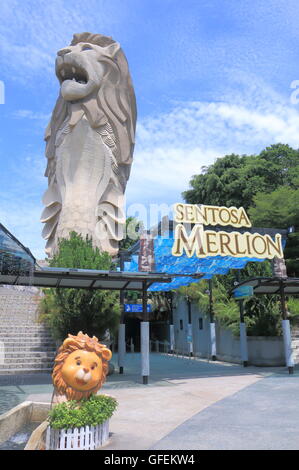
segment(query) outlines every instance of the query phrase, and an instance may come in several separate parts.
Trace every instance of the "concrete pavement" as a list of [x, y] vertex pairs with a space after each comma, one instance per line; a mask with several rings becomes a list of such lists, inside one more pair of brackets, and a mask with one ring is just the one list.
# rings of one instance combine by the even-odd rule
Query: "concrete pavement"
[[[269, 369], [261, 369], [254, 367], [244, 368], [239, 365], [183, 358], [170, 357], [158, 354], [151, 354], [151, 373], [149, 385], [143, 385], [140, 373], [140, 354], [127, 354], [124, 375], [114, 374], [109, 378], [101, 391], [112, 395], [118, 400], [119, 406], [110, 423], [111, 440], [104, 450], [127, 450], [150, 449], [165, 438], [178, 427], [205, 409], [218, 402], [261, 380], [273, 372]], [[34, 394], [27, 396], [27, 400], [42, 401], [50, 401], [51, 394]], [[183, 448], [179, 439], [178, 447]], [[113, 362], [117, 364], [116, 357]]]
[[[140, 373], [140, 354], [127, 354], [124, 376], [116, 373], [109, 377], [101, 392], [110, 394], [118, 400], [119, 405], [110, 422], [111, 439], [104, 450], [173, 449], [263, 449], [298, 448], [299, 436], [299, 399], [299, 371], [289, 377], [286, 368], [262, 368], [252, 367], [244, 368], [240, 365], [185, 358], [180, 358], [153, 353], [150, 358], [151, 374], [148, 385], [143, 385]], [[0, 400], [15, 407], [15, 402], [27, 400], [50, 402], [52, 393], [49, 375], [39, 377], [0, 378]], [[117, 355], [111, 361], [117, 366]]]

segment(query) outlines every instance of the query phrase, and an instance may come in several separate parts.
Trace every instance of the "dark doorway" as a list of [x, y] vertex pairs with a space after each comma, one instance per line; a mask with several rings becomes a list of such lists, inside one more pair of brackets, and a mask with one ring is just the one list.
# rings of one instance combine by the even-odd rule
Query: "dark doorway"
[[127, 351], [130, 351], [131, 337], [133, 342], [135, 352], [140, 352], [140, 324], [141, 320], [137, 318], [127, 318], [126, 321], [126, 339]]

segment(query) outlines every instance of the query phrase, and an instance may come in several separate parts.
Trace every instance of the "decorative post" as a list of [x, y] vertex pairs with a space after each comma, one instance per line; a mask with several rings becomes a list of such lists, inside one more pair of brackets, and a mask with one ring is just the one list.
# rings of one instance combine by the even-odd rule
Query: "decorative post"
[[141, 365], [143, 384], [148, 384], [149, 370], [149, 325], [147, 309], [147, 292], [146, 281], [144, 281], [143, 284], [142, 300], [143, 304], [143, 319], [144, 319], [141, 323]]
[[170, 309], [169, 328], [170, 347], [170, 354], [173, 354], [175, 347], [174, 327], [173, 320], [173, 296], [172, 292], [169, 292], [170, 304]]
[[[143, 320], [140, 325], [141, 329], [141, 372], [143, 384], [148, 384], [149, 370], [149, 354], [150, 350], [149, 329], [149, 321], [147, 309], [147, 285], [146, 281], [143, 281], [142, 301], [143, 307]], [[138, 264], [139, 271], [144, 272], [151, 272], [155, 270], [154, 245], [154, 241], [151, 235], [144, 230], [140, 238], [140, 246]]]
[[193, 343], [192, 324], [192, 320], [191, 303], [190, 299], [187, 295], [186, 300], [187, 298], [188, 315], [187, 334], [188, 352], [191, 357], [193, 356]]
[[[123, 375], [124, 369], [126, 351], [125, 330], [125, 312], [124, 307], [125, 293], [122, 289], [120, 292], [120, 306], [121, 312], [119, 328], [118, 337], [118, 359], [119, 373]], [[120, 268], [122, 272], [124, 269], [124, 253], [120, 251]]]
[[[239, 299], [238, 304], [239, 302], [240, 322], [240, 348], [241, 360], [243, 364], [244, 368], [248, 366], [248, 349], [247, 338], [246, 325], [244, 319], [244, 301]], [[238, 269], [237, 274], [237, 280], [239, 284], [240, 282], [240, 273]]]

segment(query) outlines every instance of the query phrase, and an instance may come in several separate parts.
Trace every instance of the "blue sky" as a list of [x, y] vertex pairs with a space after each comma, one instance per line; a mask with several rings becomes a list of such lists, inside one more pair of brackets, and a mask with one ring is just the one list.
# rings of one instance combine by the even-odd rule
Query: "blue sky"
[[137, 99], [138, 111], [137, 138], [133, 167], [127, 190], [127, 204], [171, 204], [180, 200], [182, 191], [187, 188], [191, 176], [200, 172], [201, 167], [228, 153], [258, 153], [266, 146], [278, 142], [288, 143], [297, 148], [299, 144], [299, 104], [291, 102], [291, 83], [299, 78], [299, 3], [294, 0], [194, 0], [90, 0], [86, 2], [75, 0], [1, 0], [0, 5], [0, 77], [5, 87], [5, 103], [0, 105], [1, 130], [0, 135], [0, 221], [20, 239], [39, 258], [43, 258], [44, 241], [41, 237], [42, 224], [38, 221], [42, 210], [41, 197], [48, 183], [44, 175], [45, 165], [43, 134], [58, 94], [58, 83], [53, 69], [57, 50], [69, 44], [73, 33], [85, 31], [110, 35], [121, 44], [128, 59]]

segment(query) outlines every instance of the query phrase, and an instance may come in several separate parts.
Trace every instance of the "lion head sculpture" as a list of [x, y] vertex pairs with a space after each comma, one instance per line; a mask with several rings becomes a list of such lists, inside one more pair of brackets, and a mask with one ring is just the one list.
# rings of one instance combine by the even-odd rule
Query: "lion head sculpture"
[[111, 351], [104, 345], [99, 343], [98, 339], [79, 332], [77, 336], [70, 335], [65, 339], [56, 356], [54, 366], [52, 377], [56, 394], [65, 396], [67, 400], [74, 400], [79, 401], [83, 398], [87, 398], [98, 391], [104, 382], [108, 371], [108, 362], [112, 356]]
[[[96, 245], [113, 255], [117, 252], [119, 242], [123, 237], [122, 226], [126, 223], [123, 209], [124, 193], [131, 168], [135, 138], [136, 114], [136, 104], [134, 91], [126, 58], [119, 44], [110, 37], [86, 32], [74, 35], [71, 45], [58, 51], [56, 61], [56, 75], [60, 84], [60, 93], [45, 134], [46, 146], [47, 167], [45, 175], [48, 179], [48, 188], [43, 197], [45, 207], [41, 220], [45, 225], [42, 236], [47, 240], [46, 252], [50, 257], [56, 252], [58, 239], [74, 230], [84, 235], [91, 236], [94, 243], [97, 238], [103, 240]], [[75, 186], [82, 188], [78, 198], [81, 202], [81, 207], [72, 205], [70, 201], [77, 199], [71, 192]], [[83, 199], [87, 192], [90, 199], [91, 211], [85, 209]], [[74, 181], [74, 175], [81, 175], [79, 182]], [[69, 149], [70, 158], [63, 147], [64, 140], [66, 149]], [[82, 135], [86, 136], [85, 141], [80, 148], [82, 140]], [[90, 153], [84, 158], [88, 146]], [[70, 219], [74, 213], [78, 220]], [[86, 123], [94, 132], [89, 132]], [[75, 132], [81, 124], [81, 131]]]

